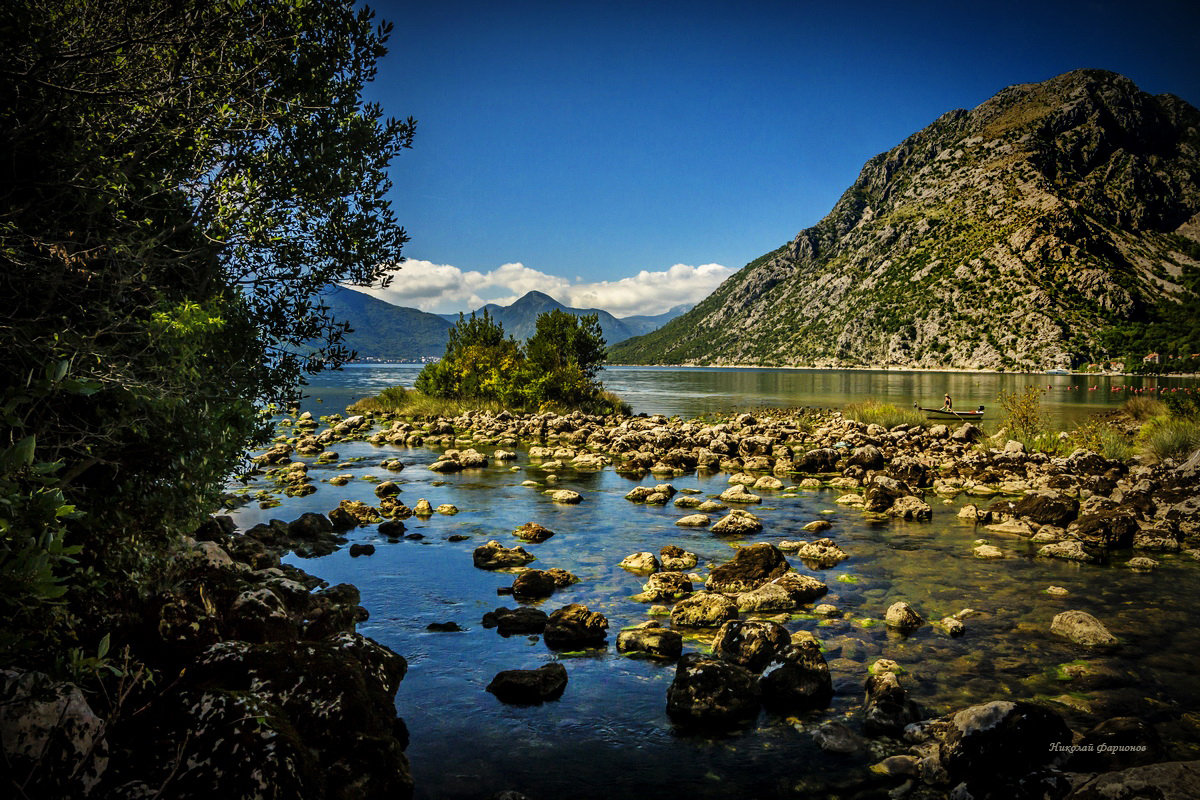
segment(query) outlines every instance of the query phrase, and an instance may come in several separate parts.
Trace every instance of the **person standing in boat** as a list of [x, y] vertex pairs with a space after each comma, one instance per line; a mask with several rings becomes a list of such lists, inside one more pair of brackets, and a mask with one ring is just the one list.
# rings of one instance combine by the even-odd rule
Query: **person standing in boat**
[[941, 410], [943, 411], [952, 412], [952, 400], [951, 396], [947, 393], [944, 397], [944, 404]]

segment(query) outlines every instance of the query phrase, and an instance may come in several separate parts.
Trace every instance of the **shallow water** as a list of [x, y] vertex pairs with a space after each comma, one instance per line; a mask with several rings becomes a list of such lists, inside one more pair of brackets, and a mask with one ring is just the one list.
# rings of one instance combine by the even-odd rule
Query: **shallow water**
[[[1000, 391], [1018, 392], [1028, 386], [1047, 387], [1041, 406], [1051, 423], [1064, 428], [1094, 412], [1117, 408], [1137, 390], [1191, 390], [1200, 385], [1195, 378], [1170, 378], [1118, 376], [1066, 376], [885, 370], [820, 370], [655, 367], [607, 367], [599, 377], [606, 386], [631, 404], [634, 412], [689, 417], [763, 406], [840, 408], [847, 403], [872, 398], [906, 408], [918, 403], [925, 407], [941, 407], [944, 393], [952, 394], [955, 409], [970, 410], [982, 405], [994, 413], [985, 415], [985, 421], [998, 420]], [[301, 407], [315, 414], [340, 413], [346, 405], [395, 385], [411, 387], [421, 369], [419, 364], [352, 364], [342, 371], [317, 375]]]
[[[1057, 698], [1104, 716], [1129, 712], [1153, 720], [1178, 759], [1199, 757], [1200, 685], [1193, 665], [1200, 654], [1200, 565], [1181, 556], [1152, 554], [1162, 565], [1154, 574], [1137, 574], [1123, 567], [1127, 552], [1105, 567], [1035, 559], [1027, 540], [979, 530], [955, 519], [962, 500], [947, 505], [935, 498], [932, 522], [871, 524], [858, 512], [836, 505], [834, 491], [763, 492], [763, 533], [735, 540], [673, 525], [685, 509], [636, 505], [622, 499], [631, 486], [659, 482], [649, 477], [639, 482], [613, 473], [560, 473], [559, 488], [573, 488], [585, 496], [578, 506], [555, 505], [539, 489], [519, 485], [543, 475], [521, 451], [518, 472], [501, 465], [446, 476], [427, 471], [435, 451], [354, 443], [335, 445], [343, 460], [362, 458], [350, 467], [310, 466], [317, 493], [266, 511], [251, 505], [235, 513], [242, 528], [273, 517], [290, 520], [307, 511], [330, 512], [344, 497], [374, 503], [373, 482], [357, 479], [341, 489], [320, 481], [339, 473], [398, 480], [403, 502], [454, 503], [460, 514], [404, 521], [425, 539], [388, 542], [369, 527], [353, 531], [349, 541], [375, 543], [376, 555], [351, 559], [345, 548], [321, 559], [288, 559], [331, 583], [354, 582], [372, 616], [359, 630], [405, 655], [411, 667], [395, 699], [413, 737], [409, 750], [419, 798], [478, 798], [515, 788], [538, 800], [551, 797], [796, 797], [862, 778], [871, 759], [848, 759], [819, 752], [806, 730], [830, 718], [857, 719], [867, 666], [880, 656], [900, 662], [911, 696], [935, 715], [988, 699]], [[665, 714], [665, 695], [675, 667], [616, 654], [615, 641], [621, 627], [646, 621], [648, 606], [629, 600], [645, 580], [616, 567], [626, 554], [677, 544], [700, 555], [700, 573], [733, 557], [732, 544], [814, 537], [799, 528], [818, 517], [833, 522], [829, 535], [851, 556], [835, 568], [813, 572], [790, 556], [797, 571], [817, 575], [831, 587], [825, 599], [852, 616], [831, 622], [797, 616], [786, 627], [814, 632], [824, 643], [837, 690], [831, 708], [787, 719], [764, 713], [749, 730], [709, 738], [675, 730]], [[479, 624], [484, 612], [516, 602], [496, 594], [513, 576], [473, 568], [471, 550], [490, 539], [516, 545], [510, 531], [531, 520], [557, 532], [548, 542], [522, 545], [537, 556], [534, 568], [564, 567], [581, 580], [540, 604], [547, 612], [576, 601], [609, 617], [607, 649], [580, 655], [552, 654], [537, 636], [504, 638]], [[556, 658], [566, 665], [570, 680], [562, 699], [537, 707], [505, 706], [483, 690], [498, 670], [536, 667]], [[1048, 634], [1052, 615], [1067, 609], [1082, 609], [1098, 616], [1123, 643], [1113, 657], [1095, 655]], [[966, 636], [953, 640], [929, 624], [907, 638], [888, 632], [880, 620], [889, 604], [906, 599], [929, 621], [971, 607]], [[1057, 680], [1056, 666], [1082, 658], [1110, 664], [1112, 675], [1098, 684]], [[729, 486], [725, 474], [676, 477], [671, 483], [713, 496]], [[1006, 551], [1003, 561], [979, 561], [970, 552], [980, 537]], [[469, 630], [459, 633], [429, 633], [427, 624], [451, 620]], [[397, 456], [409, 466], [397, 474], [379, 469], [380, 460]], [[1086, 728], [1088, 718], [1058, 704], [1070, 722]], [[1043, 593], [1050, 584], [1070, 590], [1064, 599]], [[685, 640], [685, 651], [704, 648], [703, 639]], [[451, 534], [467, 534], [467, 541], [447, 542]]]

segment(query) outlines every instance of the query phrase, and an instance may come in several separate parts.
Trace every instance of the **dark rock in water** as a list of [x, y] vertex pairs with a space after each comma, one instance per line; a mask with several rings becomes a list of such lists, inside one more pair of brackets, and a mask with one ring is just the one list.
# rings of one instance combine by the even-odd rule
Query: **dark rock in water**
[[868, 677], [866, 683], [866, 700], [864, 710], [864, 731], [871, 736], [898, 736], [903, 730], [905, 726], [922, 719], [921, 709], [913, 702], [907, 699], [907, 695], [896, 675], [889, 671], [882, 671]]
[[775, 622], [731, 620], [721, 625], [713, 639], [713, 655], [746, 668], [758, 674], [785, 648], [790, 644], [789, 634], [783, 626]]
[[793, 467], [796, 471], [808, 473], [829, 472], [834, 470], [841, 455], [835, 448], [822, 448], [809, 451], [793, 459]]
[[888, 474], [910, 487], [930, 487], [933, 482], [933, 472], [928, 466], [917, 459], [909, 456], [894, 458], [888, 468]]
[[873, 445], [867, 445], [853, 450], [847, 460], [847, 464], [851, 466], [859, 466], [868, 470], [879, 470], [883, 468], [886, 462], [884, 455], [880, 449]]
[[873, 512], [884, 512], [891, 508], [899, 498], [911, 495], [911, 490], [905, 483], [885, 475], [876, 475], [867, 487], [864, 506], [865, 510]]
[[504, 636], [519, 634], [539, 634], [543, 632], [548, 621], [548, 615], [539, 609], [528, 607], [520, 607], [513, 609], [501, 607], [483, 615], [482, 624], [485, 628], [497, 628], [498, 633]]
[[602, 614], [590, 611], [586, 606], [579, 604], [570, 604], [557, 610], [550, 615], [543, 633], [543, 639], [548, 647], [559, 650], [573, 650], [604, 646], [608, 621]]
[[532, 543], [540, 543], [554, 536], [554, 532], [534, 522], [527, 522], [513, 531], [513, 536]]
[[760, 707], [759, 688], [755, 674], [738, 665], [716, 658], [690, 653], [682, 657], [677, 666], [675, 677], [667, 692], [667, 713], [675, 722], [689, 725], [723, 727], [751, 722], [757, 715]]
[[554, 576], [543, 570], [530, 569], [518, 574], [512, 583], [512, 595], [518, 599], [537, 599], [549, 597], [558, 586]]
[[941, 744], [941, 762], [949, 775], [951, 784], [965, 779], [971, 784], [977, 782], [988, 792], [988, 781], [998, 776], [1016, 777], [1026, 775], [1062, 754], [1054, 746], [1068, 747], [1072, 742], [1072, 733], [1060, 716], [1047, 708], [1028, 702], [995, 701], [966, 708], [950, 716], [950, 727]]
[[349, 555], [352, 557], [367, 556], [374, 555], [376, 549], [373, 544], [364, 544], [356, 543], [349, 546]]
[[808, 639], [795, 642], [785, 647], [767, 667], [759, 682], [764, 707], [784, 714], [808, 709], [827, 707], [833, 695], [832, 681], [828, 666], [815, 639]]
[[498, 673], [485, 689], [502, 702], [516, 704], [537, 704], [559, 698], [565, 689], [568, 678], [566, 669], [561, 663], [553, 662], [533, 670], [508, 670]]
[[526, 551], [521, 547], [505, 548], [499, 541], [492, 540], [476, 548], [473, 553], [473, 563], [479, 569], [492, 570], [516, 566], [522, 566], [536, 560], [534, 556]]
[[[269, 547], [284, 547], [289, 545], [290, 540], [298, 538], [291, 533], [292, 527], [280, 520], [272, 520], [267, 523], [258, 523], [245, 531], [245, 536], [259, 541]], [[307, 538], [316, 539], [323, 538], [332, 533], [331, 527], [326, 534], [317, 534]]]
[[288, 525], [287, 532], [293, 539], [308, 540], [319, 539], [334, 532], [334, 528], [330, 520], [322, 514], [311, 512], [302, 515]]
[[391, 539], [398, 539], [403, 536], [406, 531], [406, 527], [403, 522], [396, 520], [389, 520], [380, 524], [377, 529], [379, 534]]
[[1164, 757], [1165, 753], [1162, 741], [1153, 727], [1143, 720], [1133, 717], [1117, 717], [1102, 721], [1084, 734], [1078, 742], [1079, 748], [1072, 753], [1065, 768], [1078, 772], [1105, 772], [1158, 761]]
[[348, 584], [339, 584], [314, 593], [311, 597], [304, 628], [304, 637], [309, 640], [320, 640], [344, 633], [353, 633], [356, 624], [368, 619], [368, 612], [360, 604], [360, 594], [355, 586]]
[[1138, 528], [1136, 517], [1131, 513], [1115, 510], [1087, 514], [1072, 522], [1067, 530], [1068, 535], [1088, 545], [1108, 549], [1122, 549], [1131, 547]]
[[835, 720], [831, 720], [820, 725], [812, 734], [814, 741], [823, 751], [843, 755], [853, 755], [866, 751], [867, 743], [864, 738], [856, 733], [845, 723]]
[[451, 622], [435, 623], [431, 623], [426, 626], [426, 630], [433, 632], [463, 632], [464, 630], [456, 622], [450, 621]]
[[1094, 776], [1079, 785], [1067, 796], [1065, 800], [1193, 800], [1200, 796], [1200, 761], [1176, 761], [1139, 766]]
[[407, 540], [421, 540], [425, 538], [424, 534], [415, 532], [413, 533], [408, 533], [403, 537]]
[[678, 658], [682, 652], [682, 635], [677, 631], [660, 627], [656, 623], [654, 627], [643, 627], [622, 631], [618, 634], [617, 647], [618, 652], [643, 654], [668, 659]]
[[447, 541], [452, 542], [457, 542], [464, 541], [470, 539], [470, 535], [460, 534], [453, 534], [447, 537]]
[[706, 583], [706, 587], [709, 591], [734, 593], [752, 590], [789, 571], [790, 566], [780, 550], [769, 543], [757, 543], [737, 550], [732, 561], [713, 569]]

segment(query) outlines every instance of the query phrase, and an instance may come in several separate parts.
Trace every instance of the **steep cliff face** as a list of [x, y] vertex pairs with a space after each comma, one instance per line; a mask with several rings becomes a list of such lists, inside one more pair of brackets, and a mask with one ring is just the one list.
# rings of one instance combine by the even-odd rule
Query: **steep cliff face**
[[1063, 367], [1102, 356], [1100, 333], [1113, 324], [1145, 316], [1160, 303], [1188, 300], [1200, 259], [1200, 111], [1172, 95], [1147, 95], [1120, 74], [1080, 69], [1041, 83], [1010, 86], [972, 111], [950, 111], [891, 150], [871, 159], [828, 215], [786, 245], [748, 264], [688, 313], [655, 332], [611, 348], [613, 362], [840, 366], [844, 365], [1029, 369]]

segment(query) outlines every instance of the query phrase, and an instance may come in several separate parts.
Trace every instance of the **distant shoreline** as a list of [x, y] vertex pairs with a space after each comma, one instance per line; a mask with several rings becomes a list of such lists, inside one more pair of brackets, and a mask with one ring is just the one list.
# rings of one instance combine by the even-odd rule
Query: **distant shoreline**
[[1070, 372], [1066, 374], [1053, 374], [1043, 371], [1026, 372], [997, 370], [977, 368], [932, 368], [910, 367], [868, 366], [832, 366], [826, 367], [804, 366], [738, 364], [685, 365], [681, 364], [605, 364], [605, 367], [648, 367], [682, 369], [736, 369], [740, 370], [771, 369], [801, 371], [832, 371], [836, 370], [952, 374], [1026, 375], [1052, 377], [1114, 377], [1195, 378], [1200, 377], [1200, 373], [1173, 373], [1153, 375], [1123, 372]]

